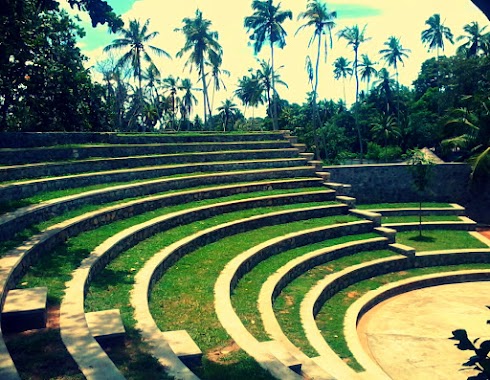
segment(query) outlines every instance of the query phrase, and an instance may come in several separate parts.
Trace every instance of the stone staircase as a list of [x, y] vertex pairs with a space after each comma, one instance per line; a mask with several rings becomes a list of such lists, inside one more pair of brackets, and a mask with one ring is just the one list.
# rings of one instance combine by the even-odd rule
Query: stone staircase
[[[10, 302], [14, 294], [29, 298], [28, 291], [41, 292], [41, 317], [46, 315], [46, 308], [59, 308], [59, 335], [67, 356], [77, 364], [73, 374], [65, 374], [65, 378], [84, 376], [89, 379], [118, 379], [135, 377], [138, 366], [111, 357], [113, 349], [124, 353], [128, 346], [146, 346], [140, 354], [150, 356], [164, 368], [169, 378], [187, 379], [212, 378], [209, 357], [212, 344], [225, 344], [227, 339], [206, 336], [209, 329], [230, 338], [251, 361], [245, 378], [255, 377], [262, 370], [266, 378], [360, 379], [370, 377], [370, 371], [355, 372], [328, 346], [315, 329], [315, 317], [328, 298], [359, 279], [410, 267], [441, 265], [445, 263], [487, 263], [488, 249], [473, 249], [461, 254], [442, 252], [433, 254], [431, 262], [415, 252], [396, 245], [396, 230], [410, 227], [398, 225], [382, 225], [382, 216], [394, 211], [354, 209], [355, 199], [349, 196], [350, 184], [329, 183], [329, 173], [286, 131], [270, 133], [224, 134], [205, 133], [193, 134], [130, 135], [110, 133], [90, 133], [4, 134], [0, 139], [0, 203], [4, 212], [0, 217], [0, 237], [6, 244], [0, 248], [0, 281], [3, 328], [6, 340], [0, 338], [0, 378], [17, 379], [29, 373], [29, 366], [18, 357], [15, 347], [10, 344], [13, 329], [6, 319], [28, 313], [23, 301]], [[375, 254], [380, 251], [380, 264], [360, 263], [359, 269], [346, 268], [325, 278], [326, 284], [311, 289], [301, 304], [301, 319], [305, 333], [304, 344], [313, 346], [318, 355], [305, 354], [278, 321], [274, 304], [286, 287], [315, 270], [366, 253]], [[201, 318], [211, 318], [212, 327], [194, 320], [186, 322], [184, 304], [181, 313], [182, 319], [169, 324], [156, 315], [156, 304], [165, 309], [168, 296], [176, 305], [187, 297], [177, 289], [160, 300], [160, 289], [172, 283], [169, 276], [178, 270], [207, 295], [193, 310], [202, 310]], [[254, 279], [260, 267], [273, 266], [256, 295], [256, 326], [252, 326], [236, 307], [245, 279]], [[66, 252], [71, 269], [67, 270], [61, 261], [49, 270], [61, 275], [50, 278], [36, 269], [53, 259], [61, 248]], [[40, 329], [39, 317], [29, 317], [21, 329]], [[188, 264], [206, 250], [213, 253], [203, 260]], [[460, 215], [465, 211], [455, 206], [453, 210], [437, 211]], [[122, 300], [110, 300], [113, 293], [123, 293]], [[467, 230], [475, 227], [469, 220], [461, 221]], [[63, 296], [56, 300], [54, 290], [61, 287]], [[86, 242], [82, 253], [71, 247]], [[111, 274], [115, 282], [101, 286]], [[117, 277], [112, 265], [121, 267]], [[94, 299], [105, 306], [91, 306]], [[265, 332], [261, 335], [253, 329], [260, 327]], [[242, 242], [245, 248], [241, 252], [236, 246]], [[450, 228], [440, 224], [429, 228]], [[47, 284], [33, 288], [31, 283]]]

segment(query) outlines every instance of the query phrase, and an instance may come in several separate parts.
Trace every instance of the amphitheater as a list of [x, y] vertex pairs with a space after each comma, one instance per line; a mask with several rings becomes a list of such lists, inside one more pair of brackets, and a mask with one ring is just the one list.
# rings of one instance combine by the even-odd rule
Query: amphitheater
[[332, 182], [328, 171], [287, 131], [255, 133], [120, 134], [112, 133], [49, 133], [3, 134], [0, 141], [0, 272], [1, 290], [0, 379], [9, 379], [465, 379], [478, 373], [464, 364], [472, 352], [458, 350], [450, 338], [454, 329], [465, 329], [474, 338], [484, 336], [489, 302], [490, 242], [475, 231], [476, 223], [465, 216], [465, 209], [452, 201], [424, 203], [423, 238], [417, 240], [418, 210], [413, 204], [359, 204], [350, 192], [357, 184]]

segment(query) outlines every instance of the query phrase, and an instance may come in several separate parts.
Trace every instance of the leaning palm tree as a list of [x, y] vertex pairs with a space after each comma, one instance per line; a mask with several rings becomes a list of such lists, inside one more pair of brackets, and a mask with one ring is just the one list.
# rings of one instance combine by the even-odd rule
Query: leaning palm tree
[[[357, 24], [352, 27], [346, 27], [339, 32], [338, 35], [339, 39], [343, 38], [347, 41], [347, 45], [352, 47], [354, 54], [353, 69], [356, 82], [356, 96], [355, 100], [357, 105], [359, 98], [359, 84], [358, 61], [358, 55], [359, 45], [371, 39], [365, 37], [364, 33], [367, 26], [366, 24], [361, 31]], [[361, 163], [363, 159], [363, 152], [362, 137], [361, 132], [358, 121], [358, 115], [356, 111], [355, 116], [355, 122], [358, 135]]]
[[[245, 17], [244, 24], [248, 32], [253, 31], [249, 39], [253, 41], [254, 53], [258, 54], [261, 50], [265, 42], [268, 41], [270, 46], [271, 54], [272, 81], [271, 85], [274, 98], [276, 93], [275, 86], [274, 63], [274, 44], [282, 49], [286, 44], [285, 38], [287, 34], [281, 24], [287, 19], [292, 19], [292, 12], [288, 10], [284, 11], [280, 10], [280, 2], [276, 7], [273, 3], [273, 0], [254, 0], [252, 4], [252, 8], [254, 12], [252, 16]], [[272, 113], [273, 129], [278, 130], [277, 115], [277, 102], [274, 100]]]
[[366, 86], [366, 95], [369, 90], [369, 86], [371, 79], [371, 77], [375, 77], [379, 74], [378, 73], [377, 69], [373, 66], [377, 63], [371, 61], [367, 54], [362, 54], [361, 58], [362, 60], [358, 65], [359, 69], [360, 68], [359, 72], [361, 76], [361, 81], [366, 81], [367, 85]]
[[138, 85], [140, 98], [142, 99], [142, 85], [143, 71], [142, 59], [151, 65], [152, 59], [147, 50], [159, 56], [172, 57], [164, 50], [147, 43], [160, 33], [156, 32], [149, 33], [148, 28], [150, 20], [148, 18], [142, 27], [137, 19], [129, 21], [129, 27], [120, 29], [118, 33], [122, 34], [123, 38], [116, 39], [109, 45], [104, 48], [104, 52], [108, 52], [116, 50], [128, 49], [118, 61], [118, 66], [123, 67], [129, 63], [133, 72], [134, 78], [138, 80]]
[[460, 53], [465, 53], [467, 57], [474, 56], [478, 55], [481, 51], [485, 51], [485, 45], [488, 41], [490, 33], [485, 33], [487, 26], [480, 27], [478, 22], [474, 22], [467, 24], [462, 28], [467, 34], [457, 37], [457, 41], [465, 41], [462, 45], [458, 47], [457, 51]]
[[209, 81], [208, 86], [212, 86], [213, 89], [211, 101], [209, 105], [210, 108], [209, 113], [214, 107], [214, 103], [215, 91], [220, 91], [222, 87], [226, 91], [226, 86], [222, 78], [224, 76], [230, 77], [230, 72], [227, 70], [221, 68], [222, 62], [222, 55], [217, 54], [213, 51], [211, 51], [209, 56], [209, 60], [206, 65], [210, 66], [211, 70], [208, 74], [212, 75]]
[[221, 106], [217, 109], [221, 118], [223, 122], [223, 131], [226, 132], [229, 121], [238, 114], [239, 110], [236, 104], [231, 101], [230, 99], [225, 99], [227, 100], [223, 101]]
[[345, 80], [348, 76], [352, 76], [353, 72], [353, 70], [351, 66], [351, 62], [344, 57], [338, 57], [335, 61], [333, 65], [334, 65], [334, 78], [338, 81], [341, 77], [343, 80], [343, 88], [344, 102], [346, 103]]
[[317, 158], [319, 159], [317, 135], [316, 131], [320, 126], [320, 120], [317, 108], [317, 101], [319, 77], [319, 67], [322, 44], [322, 40], [324, 43], [324, 53], [325, 61], [327, 60], [328, 52], [328, 44], [326, 36], [328, 35], [331, 49], [333, 44], [331, 31], [335, 26], [335, 19], [337, 15], [336, 11], [329, 12], [325, 3], [320, 0], [308, 0], [307, 6], [307, 10], [298, 15], [298, 20], [302, 19], [306, 21], [305, 24], [301, 25], [296, 32], [296, 34], [301, 30], [309, 27], [313, 28], [313, 33], [308, 43], [308, 48], [317, 39], [317, 49], [315, 69], [314, 73], [313, 92], [314, 121], [313, 122], [316, 151]]
[[403, 48], [400, 42], [399, 38], [392, 36], [383, 44], [387, 47], [379, 51], [385, 61], [389, 66], [393, 66], [395, 70], [397, 89], [397, 120], [400, 121], [399, 82], [399, 75], [398, 68], [400, 62], [404, 66], [403, 58], [408, 58], [408, 53], [411, 52], [410, 49]]
[[453, 35], [450, 29], [444, 25], [441, 21], [439, 14], [434, 14], [424, 23], [428, 25], [428, 28], [421, 33], [421, 40], [424, 45], [430, 50], [436, 49], [436, 54], [437, 60], [439, 57], [439, 51], [441, 48], [444, 52], [444, 40], [448, 40], [452, 44], [454, 43], [453, 39]]
[[222, 55], [222, 48], [218, 41], [218, 32], [210, 31], [211, 21], [204, 19], [200, 10], [196, 10], [195, 18], [183, 18], [184, 27], [175, 29], [175, 31], [181, 31], [185, 35], [186, 39], [184, 47], [177, 53], [177, 57], [181, 58], [185, 54], [190, 53], [185, 66], [190, 66], [190, 72], [195, 64], [201, 79], [203, 94], [204, 118], [206, 125], [208, 120], [209, 102], [206, 79], [205, 66], [206, 57], [209, 59], [210, 54]]

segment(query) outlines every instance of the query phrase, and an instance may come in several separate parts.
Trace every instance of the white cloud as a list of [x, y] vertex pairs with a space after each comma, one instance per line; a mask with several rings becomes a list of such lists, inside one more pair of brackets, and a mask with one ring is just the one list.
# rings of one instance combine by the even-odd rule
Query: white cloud
[[[183, 17], [194, 17], [195, 10], [199, 7], [205, 18], [212, 21], [212, 30], [219, 31], [219, 40], [224, 50], [223, 68], [231, 71], [231, 77], [224, 78], [228, 91], [217, 92], [214, 107], [218, 107], [221, 101], [231, 96], [240, 77], [247, 74], [249, 67], [256, 67], [256, 58], [269, 59], [269, 49], [266, 45], [258, 57], [254, 57], [252, 47], [248, 45], [248, 37], [243, 25], [243, 19], [252, 13], [250, 5], [252, 1], [238, 0], [188, 0], [174, 1], [170, 7], [168, 2], [157, 0], [141, 0], [134, 3], [132, 9], [123, 15], [124, 20], [138, 19], [144, 22], [147, 18], [151, 19], [150, 30], [159, 32], [159, 36], [153, 40], [152, 44], [165, 50], [174, 57], [173, 60], [157, 57], [156, 62], [163, 76], [171, 75], [183, 77], [190, 77], [197, 86], [198, 78], [195, 69], [191, 75], [187, 69], [183, 72], [184, 60], [175, 58], [176, 54], [185, 43], [182, 33], [174, 32], [175, 28], [181, 27]], [[409, 86], [416, 77], [422, 62], [434, 55], [425, 49], [420, 40], [421, 31], [425, 28], [425, 20], [435, 13], [440, 13], [441, 17], [457, 37], [462, 33], [462, 26], [472, 21], [478, 21], [482, 24], [488, 24], [487, 20], [469, 0], [414, 0], [410, 1], [392, 0], [346, 0], [341, 4], [356, 4], [382, 9], [382, 14], [373, 17], [354, 19], [344, 19], [339, 15], [334, 33], [347, 26], [368, 24], [365, 34], [373, 39], [361, 46], [359, 53], [367, 53], [372, 60], [379, 61], [379, 50], [383, 48], [383, 43], [392, 35], [400, 38], [403, 47], [411, 49], [410, 56], [404, 67], [400, 67], [400, 83]], [[290, 0], [282, 0], [282, 9], [289, 9], [293, 11], [294, 17], [292, 21], [285, 21], [284, 26], [288, 33], [287, 46], [282, 50], [276, 49], [276, 64], [285, 66], [280, 72], [282, 79], [288, 83], [290, 89], [278, 88], [282, 97], [292, 102], [302, 103], [310, 88], [305, 70], [305, 58], [306, 54], [315, 55], [313, 47], [308, 51], [307, 46], [311, 31], [305, 30], [295, 35], [297, 28], [301, 25], [301, 21], [297, 21], [297, 15], [305, 9], [306, 1]], [[325, 65], [322, 60], [319, 86], [320, 97], [338, 99], [343, 97], [342, 82], [333, 79], [333, 60], [342, 55], [352, 61], [354, 55], [344, 42], [334, 37], [334, 46]], [[349, 80], [347, 84], [348, 103], [353, 102], [355, 81]], [[91, 58], [90, 65], [101, 56], [102, 49], [83, 52]], [[448, 45], [445, 52], [448, 56], [454, 53], [455, 46]], [[365, 88], [365, 84], [361, 84], [361, 89]], [[335, 10], [334, 3], [330, 9]]]

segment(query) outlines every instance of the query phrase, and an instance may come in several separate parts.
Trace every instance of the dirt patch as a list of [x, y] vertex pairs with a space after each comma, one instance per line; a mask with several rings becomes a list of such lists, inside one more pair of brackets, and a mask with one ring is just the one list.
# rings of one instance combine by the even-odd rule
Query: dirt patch
[[359, 297], [358, 296], [361, 294], [357, 291], [352, 291], [347, 293], [347, 297], [350, 299], [354, 299]]
[[294, 299], [293, 297], [289, 295], [285, 295], [285, 301], [287, 306], [291, 306], [294, 305]]
[[218, 347], [211, 350], [207, 353], [207, 358], [211, 361], [222, 364], [233, 364], [239, 361], [238, 360], [234, 361], [232, 360], [228, 360], [227, 357], [231, 354], [240, 350], [240, 348], [234, 341], [230, 341], [226, 346], [222, 347]]

